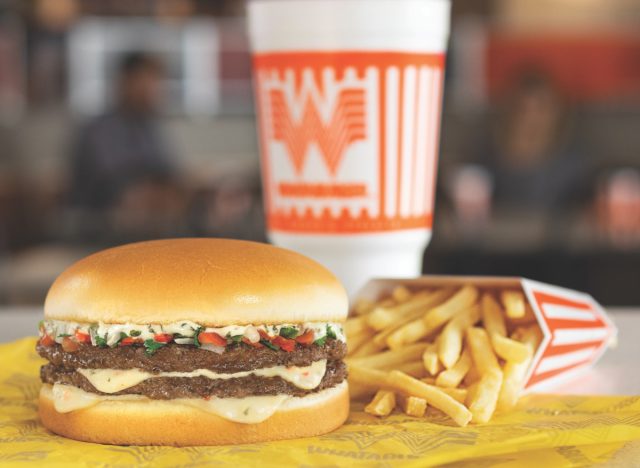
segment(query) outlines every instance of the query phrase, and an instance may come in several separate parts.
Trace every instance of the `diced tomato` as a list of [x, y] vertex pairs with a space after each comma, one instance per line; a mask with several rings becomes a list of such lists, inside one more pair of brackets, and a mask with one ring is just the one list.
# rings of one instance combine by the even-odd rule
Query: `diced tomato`
[[40, 340], [40, 344], [47, 347], [52, 346], [55, 344], [55, 340], [50, 336], [48, 334], [44, 334], [41, 338]]
[[142, 343], [144, 341], [143, 340], [139, 338], [127, 337], [120, 341], [119, 346], [127, 346], [138, 343]]
[[202, 332], [198, 335], [198, 339], [200, 343], [208, 344], [212, 344], [218, 346], [227, 346], [227, 339], [214, 332]]
[[287, 352], [291, 352], [295, 349], [296, 341], [292, 339], [288, 339], [280, 336], [277, 336], [272, 339], [273, 343], [281, 348]]
[[242, 341], [244, 343], [257, 348], [263, 347], [263, 345], [259, 342], [254, 342], [256, 343], [251, 342], [248, 338], [244, 337], [243, 336]]
[[155, 334], [153, 339], [157, 342], [164, 343], [168, 343], [172, 341], [173, 337], [171, 334]]
[[77, 351], [78, 351], [79, 347], [78, 343], [70, 338], [71, 337], [64, 337], [61, 344], [64, 351], [66, 352], [73, 353]]
[[80, 343], [87, 344], [91, 343], [91, 338], [89, 334], [76, 330], [75, 333], [75, 337], [77, 342]]
[[295, 338], [295, 341], [301, 344], [305, 345], [309, 345], [313, 343], [314, 341], [314, 331], [312, 330], [307, 330], [305, 333]]
[[262, 340], [263, 339], [268, 341], [272, 341], [272, 337], [270, 337], [266, 331], [261, 329], [258, 329], [258, 332]]

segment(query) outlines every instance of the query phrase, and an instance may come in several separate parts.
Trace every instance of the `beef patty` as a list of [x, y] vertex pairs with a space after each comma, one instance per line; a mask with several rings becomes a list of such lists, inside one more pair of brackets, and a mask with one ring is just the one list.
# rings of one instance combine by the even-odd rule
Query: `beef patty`
[[37, 345], [36, 349], [39, 355], [48, 360], [55, 366], [67, 368], [120, 369], [136, 368], [153, 373], [164, 372], [187, 372], [197, 369], [206, 369], [221, 373], [232, 373], [276, 366], [309, 366], [312, 362], [324, 359], [329, 361], [342, 359], [346, 354], [346, 343], [333, 339], [327, 339], [325, 345], [297, 346], [293, 351], [273, 350], [265, 347], [257, 348], [242, 344], [230, 346], [220, 354], [190, 345], [170, 344], [159, 349], [152, 356], [146, 355], [144, 347], [139, 345], [109, 348], [102, 348], [86, 344], [80, 345], [78, 350], [73, 353], [65, 352], [59, 344], [49, 346]]
[[[179, 398], [203, 398], [211, 396], [240, 398], [250, 396], [285, 394], [301, 396], [335, 386], [344, 380], [347, 375], [346, 365], [341, 360], [328, 361], [325, 374], [319, 386], [311, 390], [301, 389], [279, 377], [250, 376], [230, 379], [210, 379], [206, 377], [157, 377], [151, 378], [129, 388], [109, 395], [119, 395], [132, 394], [143, 395], [152, 399], [165, 400]], [[41, 378], [43, 382], [51, 384], [58, 383], [72, 385], [88, 392], [102, 394], [81, 374], [72, 369], [47, 364], [41, 368]]]

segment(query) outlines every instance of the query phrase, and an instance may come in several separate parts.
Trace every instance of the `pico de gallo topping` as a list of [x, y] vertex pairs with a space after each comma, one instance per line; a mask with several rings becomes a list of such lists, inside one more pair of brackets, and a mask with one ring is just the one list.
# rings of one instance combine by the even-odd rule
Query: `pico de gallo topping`
[[174, 324], [160, 325], [106, 324], [102, 323], [84, 324], [52, 320], [45, 320], [39, 323], [40, 337], [40, 344], [44, 346], [52, 346], [58, 342], [66, 352], [76, 352], [80, 345], [91, 345], [101, 347], [143, 346], [147, 355], [152, 355], [159, 349], [171, 343], [182, 345], [191, 345], [220, 353], [233, 346], [265, 347], [275, 351], [293, 352], [297, 346], [325, 346], [327, 339], [346, 341], [342, 326], [337, 323], [318, 323], [312, 322], [300, 324], [230, 326], [214, 328], [200, 326], [192, 322], [182, 322]]

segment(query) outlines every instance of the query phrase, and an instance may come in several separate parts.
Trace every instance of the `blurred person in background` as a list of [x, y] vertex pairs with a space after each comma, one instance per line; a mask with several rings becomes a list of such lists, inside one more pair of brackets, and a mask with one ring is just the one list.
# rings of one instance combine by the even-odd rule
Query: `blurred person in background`
[[520, 76], [513, 91], [507, 98], [490, 126], [489, 137], [479, 145], [477, 158], [474, 164], [466, 164], [456, 169], [447, 184], [452, 198], [456, 215], [464, 229], [473, 232], [477, 227], [487, 225], [491, 213], [525, 214], [529, 216], [552, 217], [561, 216], [574, 207], [582, 195], [588, 170], [584, 155], [577, 150], [572, 132], [572, 120], [568, 103], [546, 75], [537, 71], [527, 71]]
[[595, 202], [595, 221], [600, 235], [614, 247], [621, 250], [632, 250], [640, 247], [640, 169], [633, 167], [621, 167], [609, 172], [601, 177], [597, 184]]
[[586, 177], [586, 167], [585, 155], [578, 151], [572, 130], [573, 119], [566, 99], [543, 72], [529, 71], [522, 75], [512, 95], [507, 100], [493, 130], [493, 137], [482, 157], [493, 176], [494, 186], [494, 205], [498, 208], [514, 208], [551, 214], [566, 211], [573, 202]]
[[136, 52], [127, 55], [120, 61], [114, 108], [85, 125], [77, 134], [73, 147], [71, 201], [73, 206], [82, 210], [90, 224], [89, 231], [102, 228], [106, 216], [111, 227], [118, 233], [131, 237], [144, 237], [146, 232], [158, 232], [170, 226], [180, 214], [182, 207], [180, 192], [176, 182], [176, 171], [159, 125], [158, 111], [160, 107], [164, 67], [156, 57]]

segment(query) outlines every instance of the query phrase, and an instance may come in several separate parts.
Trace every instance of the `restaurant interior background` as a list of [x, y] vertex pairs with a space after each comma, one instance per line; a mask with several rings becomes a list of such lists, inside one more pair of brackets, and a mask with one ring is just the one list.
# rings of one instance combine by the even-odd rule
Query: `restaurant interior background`
[[[137, 240], [181, 236], [216, 236], [265, 240], [251, 81], [251, 63], [245, 31], [245, 2], [228, 0], [0, 0], [0, 304], [40, 304], [54, 276], [77, 258], [104, 247]], [[454, 0], [451, 43], [444, 97], [442, 135], [433, 240], [425, 252], [424, 269], [428, 273], [519, 275], [589, 292], [606, 305], [640, 304], [640, 4], [637, 0]]]

